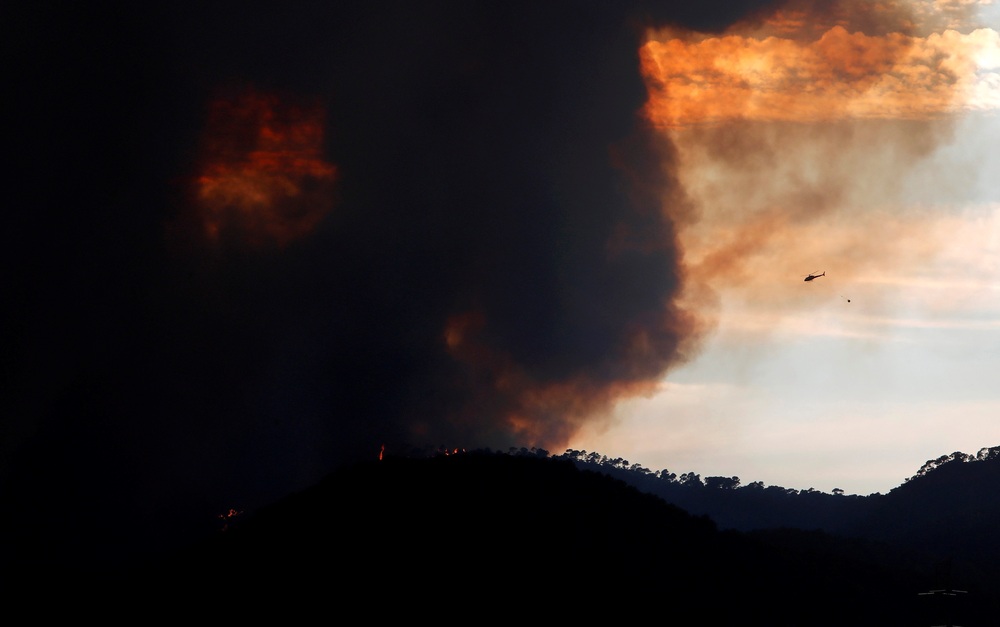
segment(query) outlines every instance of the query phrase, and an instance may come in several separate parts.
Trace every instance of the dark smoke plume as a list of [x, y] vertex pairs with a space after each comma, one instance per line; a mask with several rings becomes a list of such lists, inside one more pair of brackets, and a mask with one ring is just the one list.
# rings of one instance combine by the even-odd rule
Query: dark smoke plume
[[674, 305], [683, 277], [669, 213], [671, 147], [652, 134], [640, 114], [646, 95], [637, 57], [645, 26], [670, 24], [712, 32], [775, 3], [721, 2], [485, 2], [216, 3], [184, 9], [174, 3], [97, 8], [36, 5], [4, 10], [5, 43], [15, 90], [9, 104], [16, 166], [10, 183], [6, 256], [10, 316], [3, 473], [12, 529], [23, 541], [9, 556], [43, 563], [69, 552], [82, 560], [111, 560], [133, 542], [148, 543], [212, 526], [229, 507], [250, 508], [312, 482], [337, 464], [412, 447], [537, 446], [558, 451], [581, 422], [600, 418], [616, 399], [643, 392], [697, 347], [698, 320]]

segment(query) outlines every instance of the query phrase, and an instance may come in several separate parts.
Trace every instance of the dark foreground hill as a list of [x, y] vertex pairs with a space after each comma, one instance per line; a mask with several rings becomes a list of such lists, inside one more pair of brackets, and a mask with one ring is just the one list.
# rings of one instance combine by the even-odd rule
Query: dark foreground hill
[[[709, 517], [696, 516], [606, 474], [581, 469], [568, 460], [493, 453], [468, 453], [419, 459], [397, 458], [342, 468], [314, 487], [252, 514], [208, 540], [164, 560], [145, 565], [114, 585], [115, 597], [162, 617], [210, 616], [228, 620], [285, 619], [322, 611], [376, 622], [430, 618], [469, 621], [518, 620], [653, 620], [670, 625], [933, 625], [958, 616], [966, 627], [991, 624], [983, 618], [995, 609], [993, 597], [981, 589], [960, 599], [918, 593], [943, 588], [948, 574], [937, 555], [814, 530], [781, 529], [749, 533], [719, 529]], [[938, 604], [955, 600], [954, 608]]]

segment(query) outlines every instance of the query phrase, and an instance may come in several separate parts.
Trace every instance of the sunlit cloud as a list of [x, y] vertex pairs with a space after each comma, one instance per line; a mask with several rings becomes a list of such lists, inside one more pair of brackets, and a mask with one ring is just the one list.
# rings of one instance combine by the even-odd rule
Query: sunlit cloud
[[919, 338], [901, 333], [913, 330], [939, 330], [981, 332], [1000, 332], [1000, 317], [983, 319], [956, 316], [947, 318], [874, 316], [861, 314], [841, 313], [832, 314], [827, 312], [814, 316], [768, 312], [741, 311], [727, 314], [724, 331], [731, 336], [736, 335], [743, 337], [742, 342], [748, 342], [747, 336], [766, 336], [768, 342], [799, 338], [839, 338], [886, 342], [917, 342]]
[[[888, 286], [902, 288], [934, 291], [933, 297], [938, 299], [942, 292], [949, 292], [953, 295], [956, 291], [965, 292], [1000, 292], [1000, 282], [993, 280], [988, 277], [970, 277], [953, 279], [898, 275], [862, 275], [855, 278], [854, 282], [859, 285]], [[973, 271], [976, 266], [969, 266]]]
[[[646, 113], [678, 149], [675, 169], [687, 203], [678, 210], [672, 196], [663, 203], [678, 225], [688, 280], [687, 305], [739, 330], [797, 327], [794, 317], [813, 318], [818, 305], [850, 299], [873, 320], [900, 317], [888, 309], [906, 293], [912, 306], [961, 322], [963, 308], [982, 305], [980, 296], [995, 291], [1000, 273], [1000, 220], [995, 190], [981, 184], [974, 174], [978, 156], [957, 159], [958, 149], [939, 159], [937, 153], [962, 139], [956, 132], [982, 134], [994, 126], [959, 126], [959, 114], [990, 109], [1000, 83], [1000, 35], [976, 22], [979, 9], [991, 3], [953, 1], [904, 3], [909, 12], [893, 12], [899, 5], [848, 2], [828, 5], [793, 1], [764, 21], [734, 26], [721, 36], [666, 30], [651, 32], [642, 53], [650, 94]], [[839, 327], [826, 333], [877, 335], [879, 330]], [[936, 282], [942, 288], [919, 302], [918, 290]], [[962, 206], [971, 194], [987, 198], [987, 204]], [[803, 286], [804, 275], [827, 271], [826, 277]]]
[[[879, 35], [852, 32], [836, 24], [815, 39], [806, 41], [781, 35], [733, 34], [717, 37], [693, 37], [666, 32], [652, 33], [642, 52], [651, 95], [645, 113], [655, 124], [668, 128], [742, 120], [814, 122], [850, 119], [923, 119], [964, 110], [992, 110], [1000, 107], [1000, 33], [985, 27], [966, 33], [950, 30], [921, 37], [895, 32]], [[806, 25], [784, 18], [780, 25], [770, 25], [780, 33]]]

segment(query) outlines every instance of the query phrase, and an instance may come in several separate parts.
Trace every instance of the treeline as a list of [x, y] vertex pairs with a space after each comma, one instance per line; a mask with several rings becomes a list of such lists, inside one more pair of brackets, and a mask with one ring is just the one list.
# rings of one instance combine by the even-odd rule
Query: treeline
[[[828, 493], [812, 488], [802, 490], [752, 481], [744, 484], [739, 476], [704, 476], [692, 471], [679, 473], [666, 469], [654, 470], [620, 457], [612, 457], [598, 452], [572, 449], [554, 455], [540, 447], [511, 447], [505, 452], [482, 449], [475, 452], [569, 461], [582, 470], [601, 473], [620, 480], [644, 492], [655, 495], [695, 515], [709, 517], [722, 529], [745, 531], [779, 528], [811, 529], [850, 535], [879, 535], [871, 528], [883, 525], [888, 515], [885, 511], [904, 507], [919, 518], [927, 515], [924, 511], [941, 511], [949, 508], [948, 499], [957, 494], [971, 491], [979, 493], [1000, 487], [1000, 446], [981, 448], [975, 455], [957, 452], [926, 461], [917, 472], [887, 494], [873, 493], [866, 496], [846, 493], [837, 487]], [[440, 449], [433, 454], [449, 455], [469, 452], [461, 449]], [[930, 493], [930, 487], [957, 480], [963, 486], [938, 486], [938, 493]]]
[[[822, 491], [811, 488], [800, 490], [778, 486], [766, 486], [762, 481], [754, 481], [743, 486], [739, 476], [707, 476], [703, 479], [698, 473], [690, 472], [678, 474], [667, 469], [652, 470], [639, 464], [633, 464], [621, 457], [609, 457], [601, 453], [582, 450], [569, 449], [555, 457], [608, 470], [619, 470], [631, 472], [640, 477], [651, 477], [667, 483], [674, 483], [690, 487], [703, 487], [713, 489], [736, 489], [741, 487], [753, 490], [767, 489], [791, 495], [803, 493], [810, 494]], [[975, 455], [957, 452], [942, 456], [924, 463], [914, 476], [904, 479], [903, 483], [925, 476], [934, 470], [946, 464], [954, 462], [966, 463], [988, 461], [1000, 457], [1000, 446], [981, 448]], [[548, 452], [543, 449], [511, 448], [510, 454], [548, 456]], [[846, 491], [835, 487], [830, 494], [837, 496], [844, 496]]]

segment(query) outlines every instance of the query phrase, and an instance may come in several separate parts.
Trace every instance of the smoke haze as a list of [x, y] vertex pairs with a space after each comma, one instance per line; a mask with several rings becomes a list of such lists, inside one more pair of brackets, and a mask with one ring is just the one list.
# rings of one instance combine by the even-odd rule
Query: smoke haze
[[[29, 552], [57, 527], [84, 559], [114, 553], [122, 542], [163, 538], [208, 525], [230, 507], [251, 508], [314, 481], [337, 464], [410, 448], [537, 447], [560, 453], [581, 426], [606, 422], [616, 401], [652, 393], [666, 374], [695, 355], [713, 316], [698, 288], [768, 255], [767, 241], [817, 227], [827, 207], [851, 205], [841, 182], [869, 171], [864, 160], [814, 179], [815, 159], [798, 159], [795, 122], [834, 114], [822, 153], [842, 149], [882, 162], [849, 139], [869, 132], [837, 112], [880, 109], [871, 93], [929, 46], [903, 5], [858, 14], [859, 3], [721, 2], [545, 3], [309, 3], [288, 7], [220, 3], [188, 11], [173, 4], [112, 9], [23, 8], [4, 19], [18, 92], [12, 102], [18, 164], [13, 172], [5, 267], [12, 303], [5, 428], [3, 474]], [[793, 77], [819, 91], [786, 107], [790, 84], [754, 88], [770, 100], [752, 103], [734, 79], [705, 99], [684, 91], [686, 80], [725, 54], [718, 45], [782, 46], [804, 61]], [[903, 169], [944, 132], [922, 118], [955, 102], [942, 80], [924, 104], [912, 105], [907, 154], [892, 155]], [[777, 156], [791, 154], [800, 166], [773, 178]], [[779, 180], [801, 183], [754, 197], [753, 190]], [[868, 94], [827, 106], [843, 89]], [[735, 132], [702, 123], [742, 119]]]

